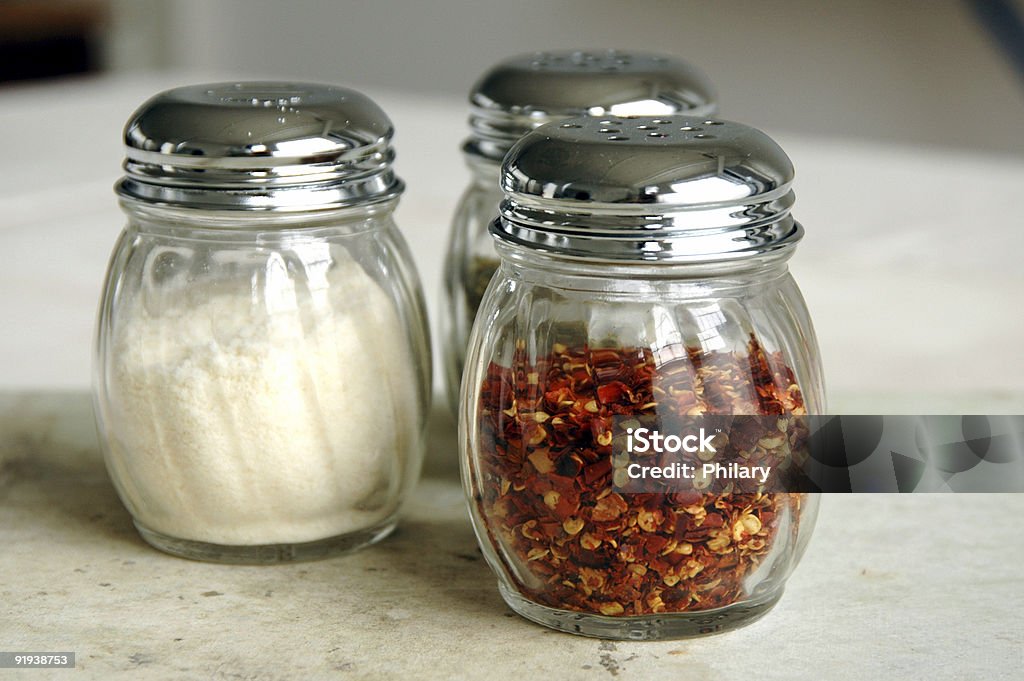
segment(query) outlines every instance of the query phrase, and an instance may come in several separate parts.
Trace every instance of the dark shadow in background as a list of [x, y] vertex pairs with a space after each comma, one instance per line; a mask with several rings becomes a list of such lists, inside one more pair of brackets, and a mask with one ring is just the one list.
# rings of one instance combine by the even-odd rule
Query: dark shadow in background
[[102, 65], [102, 28], [108, 12], [107, 2], [100, 0], [80, 0], [73, 2], [59, 2], [18, 0], [11, 2], [0, 1], [0, 83], [50, 78], [99, 71]]
[[967, 4], [978, 22], [983, 27], [1014, 69], [1022, 85], [1024, 85], [1024, 20], [1018, 7], [1012, 0], [967, 0]]

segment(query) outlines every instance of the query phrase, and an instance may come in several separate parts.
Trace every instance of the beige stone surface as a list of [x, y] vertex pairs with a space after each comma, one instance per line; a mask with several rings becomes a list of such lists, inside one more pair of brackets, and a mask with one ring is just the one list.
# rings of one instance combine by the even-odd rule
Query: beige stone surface
[[[88, 396], [83, 393], [11, 393], [0, 395], [0, 651], [76, 651], [78, 679], [506, 679], [881, 679], [1020, 679], [1023, 667], [1024, 631], [1017, 608], [1024, 591], [1020, 518], [1024, 516], [1023, 495], [829, 495], [809, 550], [776, 610], [746, 629], [696, 640], [649, 643], [610, 643], [549, 631], [515, 616], [502, 602], [470, 529], [456, 472], [452, 424], [442, 416], [435, 418], [430, 464], [396, 535], [358, 554], [317, 562], [267, 567], [212, 565], [165, 556], [141, 542], [106, 476], [95, 442]], [[71, 670], [2, 670], [0, 679], [72, 678]]]

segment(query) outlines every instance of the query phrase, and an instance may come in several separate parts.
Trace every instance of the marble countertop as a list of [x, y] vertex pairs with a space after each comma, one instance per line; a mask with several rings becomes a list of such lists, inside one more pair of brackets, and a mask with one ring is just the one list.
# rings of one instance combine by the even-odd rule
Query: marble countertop
[[[76, 651], [81, 678], [111, 679], [133, 674], [157, 679], [432, 678], [815, 679], [1019, 679], [1024, 668], [1024, 630], [1016, 607], [1024, 588], [1019, 520], [1024, 514], [1024, 495], [833, 495], [826, 498], [811, 546], [776, 610], [746, 629], [698, 640], [660, 643], [608, 643], [555, 633], [520, 619], [505, 607], [475, 545], [458, 483], [453, 424], [445, 413], [434, 413], [426, 471], [396, 535], [358, 555], [275, 568], [210, 565], [164, 556], [139, 539], [107, 478], [96, 443], [88, 391], [92, 324], [105, 263], [123, 221], [110, 189], [119, 172], [119, 129], [133, 108], [160, 88], [217, 77], [173, 74], [79, 81], [0, 90], [0, 127], [5, 139], [0, 188], [0, 442], [0, 650]], [[1024, 333], [1015, 302], [1024, 291], [1024, 236], [1016, 198], [1024, 181], [1024, 159], [807, 136], [773, 130], [797, 165], [798, 214], [808, 232], [792, 266], [808, 300], [822, 345], [833, 411], [851, 413], [1024, 413]], [[466, 116], [461, 103], [372, 92], [397, 121], [398, 169], [409, 185], [397, 216], [415, 255], [436, 321], [442, 254], [451, 209], [468, 178], [457, 151]], [[2, 671], [1, 678], [59, 678], [60, 672]]]
[[[1024, 555], [1017, 519], [1024, 517], [1024, 495], [831, 495], [825, 498], [812, 542], [778, 606], [760, 621], [737, 631], [696, 640], [644, 643], [603, 642], [550, 631], [519, 618], [504, 605], [469, 526], [452, 454], [451, 424], [438, 414], [427, 469], [395, 536], [356, 554], [315, 562], [269, 567], [224, 566], [187, 561], [162, 554], [142, 543], [107, 478], [94, 436], [89, 398], [84, 392], [0, 395], [0, 647], [8, 650], [75, 651], [79, 678], [230, 679], [260, 680], [326, 678], [376, 679], [595, 678], [700, 680], [723, 679], [987, 679], [1019, 679], [1024, 663], [1024, 631], [1018, 613]], [[0, 678], [61, 678], [59, 672], [3, 670]]]

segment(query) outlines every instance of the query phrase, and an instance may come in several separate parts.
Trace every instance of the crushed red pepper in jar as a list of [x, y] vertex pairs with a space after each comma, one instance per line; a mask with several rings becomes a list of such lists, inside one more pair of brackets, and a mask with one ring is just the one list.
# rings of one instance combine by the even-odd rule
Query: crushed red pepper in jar
[[749, 577], [766, 561], [780, 532], [797, 532], [804, 493], [703, 493], [697, 490], [671, 493], [619, 493], [613, 479], [611, 420], [619, 416], [729, 414], [804, 415], [803, 397], [792, 372], [778, 352], [766, 353], [752, 335], [745, 352], [711, 351], [675, 346], [654, 350], [638, 347], [592, 348], [554, 344], [550, 353], [530, 364], [524, 348], [516, 350], [510, 367], [491, 362], [479, 391], [480, 473], [476, 501], [484, 526], [506, 562], [515, 585], [526, 599], [554, 608], [611, 616], [630, 616], [715, 609], [749, 598]]

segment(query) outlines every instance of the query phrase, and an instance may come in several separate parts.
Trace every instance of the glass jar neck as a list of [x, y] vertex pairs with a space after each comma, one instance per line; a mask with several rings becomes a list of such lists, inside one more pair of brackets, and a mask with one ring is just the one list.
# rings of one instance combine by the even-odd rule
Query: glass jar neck
[[289, 234], [327, 229], [334, 232], [355, 233], [377, 228], [392, 215], [397, 204], [397, 198], [375, 203], [327, 210], [274, 212], [250, 211], [217, 211], [161, 205], [121, 198], [120, 205], [129, 218], [129, 229], [155, 233], [208, 232], [226, 237], [232, 234], [274, 233]]
[[637, 289], [638, 282], [657, 288], [659, 285], [689, 282], [701, 288], [718, 290], [737, 287], [763, 286], [788, 274], [788, 261], [794, 252], [792, 248], [748, 258], [719, 262], [684, 263], [591, 261], [552, 255], [496, 239], [496, 247], [507, 275], [523, 281], [555, 288], [589, 291], [631, 291]]

